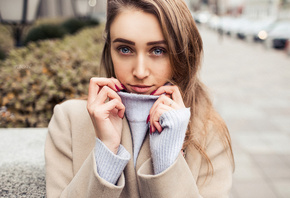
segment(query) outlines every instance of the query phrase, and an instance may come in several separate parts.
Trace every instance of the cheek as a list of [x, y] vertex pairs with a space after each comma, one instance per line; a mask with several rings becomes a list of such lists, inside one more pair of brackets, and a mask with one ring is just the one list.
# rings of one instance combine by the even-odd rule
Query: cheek
[[160, 79], [167, 80], [171, 80], [172, 76], [172, 71], [171, 67], [170, 62], [169, 60], [165, 60], [161, 62], [156, 62], [154, 67], [154, 72], [156, 77], [157, 75]]
[[166, 72], [167, 78], [171, 80], [172, 78], [172, 68], [169, 62], [168, 63], [168, 64], [166, 69], [167, 73]]
[[122, 80], [120, 79], [124, 79], [126, 78], [126, 74], [128, 74], [129, 70], [128, 63], [127, 61], [123, 61], [123, 60], [113, 55], [112, 56], [113, 65], [115, 73], [115, 74], [117, 78], [117, 79]]

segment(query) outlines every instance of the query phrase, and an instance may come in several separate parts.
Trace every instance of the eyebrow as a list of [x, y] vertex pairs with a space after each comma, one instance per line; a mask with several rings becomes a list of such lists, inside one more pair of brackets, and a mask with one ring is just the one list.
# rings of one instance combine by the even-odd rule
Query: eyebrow
[[162, 44], [165, 44], [166, 46], [166, 41], [164, 40], [160, 40], [162, 41], [157, 41], [149, 42], [147, 43], [148, 47], [150, 45]]
[[[131, 45], [135, 45], [135, 42], [125, 39], [121, 38], [118, 38], [114, 40], [113, 43], [119, 42], [124, 43]], [[161, 44], [166, 44], [166, 41], [164, 40], [160, 40], [162, 41], [158, 41], [148, 42], [147, 44], [148, 46], [152, 45]]]
[[119, 42], [124, 43], [130, 44], [131, 45], [135, 45], [135, 42], [130, 41], [126, 39], [118, 38], [114, 40], [113, 43]]

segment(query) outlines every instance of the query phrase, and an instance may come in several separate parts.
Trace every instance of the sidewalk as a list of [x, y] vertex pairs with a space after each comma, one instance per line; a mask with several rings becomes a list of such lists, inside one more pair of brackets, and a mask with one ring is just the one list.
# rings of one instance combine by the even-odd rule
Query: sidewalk
[[1, 139], [0, 147], [0, 198], [9, 197], [9, 198], [16, 197], [45, 197], [45, 181], [44, 158], [44, 144], [47, 132], [47, 128], [30, 128], [20, 129], [16, 128], [12, 129], [5, 129], [1, 128], [0, 131], [0, 141]]
[[202, 77], [213, 96], [215, 107], [225, 120], [231, 133], [236, 165], [232, 194], [231, 198], [290, 198], [290, 82], [290, 57], [287, 57], [282, 51], [270, 50], [266, 50], [263, 46], [256, 43], [250, 43], [225, 36], [222, 41], [218, 39], [218, 35], [212, 31], [206, 29], [202, 27], [200, 30], [203, 38], [205, 51], [204, 58], [204, 63], [202, 71]]

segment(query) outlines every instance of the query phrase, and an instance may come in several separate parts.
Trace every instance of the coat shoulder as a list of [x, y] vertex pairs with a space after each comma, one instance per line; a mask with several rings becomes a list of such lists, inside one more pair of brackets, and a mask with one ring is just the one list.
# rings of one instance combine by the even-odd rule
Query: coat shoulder
[[58, 108], [60, 108], [64, 114], [68, 115], [68, 117], [84, 115], [88, 114], [86, 106], [87, 105], [87, 101], [85, 100], [73, 99], [69, 99], [71, 100], [67, 100], [57, 105], [56, 105], [55, 109]]
[[74, 111], [80, 112], [87, 111], [86, 107], [87, 103], [87, 101], [86, 100], [76, 99], [69, 99], [71, 100], [67, 100], [57, 105], [64, 111], [67, 112], [76, 112]]
[[74, 125], [78, 126], [83, 125], [89, 125], [91, 124], [91, 120], [89, 114], [87, 110], [87, 101], [85, 100], [75, 99], [72, 99], [65, 101], [55, 106], [54, 111], [54, 113], [58, 113], [56, 112], [61, 111], [63, 116], [67, 118], [67, 122], [68, 120], [73, 128]]

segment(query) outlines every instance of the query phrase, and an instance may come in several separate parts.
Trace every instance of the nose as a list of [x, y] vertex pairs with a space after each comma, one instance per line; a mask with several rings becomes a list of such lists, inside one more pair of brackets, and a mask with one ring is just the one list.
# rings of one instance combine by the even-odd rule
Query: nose
[[142, 80], [149, 76], [150, 75], [150, 71], [148, 66], [147, 63], [146, 58], [145, 56], [140, 54], [140, 55], [137, 56], [137, 58], [136, 63], [133, 69], [133, 74], [135, 78]]

